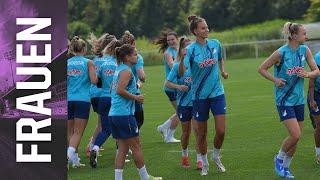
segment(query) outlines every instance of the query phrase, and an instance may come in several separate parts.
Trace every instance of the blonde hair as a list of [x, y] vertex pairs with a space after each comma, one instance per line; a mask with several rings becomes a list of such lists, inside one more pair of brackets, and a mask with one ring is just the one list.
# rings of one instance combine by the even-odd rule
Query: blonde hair
[[121, 38], [122, 43], [124, 44], [128, 44], [132, 45], [134, 43], [135, 39], [134, 35], [129, 32], [131, 31], [127, 30], [126, 30]]
[[114, 39], [107, 45], [103, 51], [105, 55], [106, 54], [111, 53], [110, 55], [116, 56], [115, 55], [115, 50], [116, 48], [121, 46], [122, 44], [123, 43], [119, 40], [117, 40], [116, 38]]
[[88, 42], [92, 45], [93, 49], [93, 53], [97, 56], [101, 57], [103, 55], [103, 51], [106, 46], [113, 40], [115, 39], [115, 36], [108, 33], [103, 34], [99, 39], [92, 33], [89, 35]]
[[292, 40], [293, 36], [293, 34], [297, 34], [299, 31], [300, 27], [302, 27], [302, 24], [294, 23], [290, 22], [286, 22], [284, 25], [283, 30], [283, 34], [285, 39]]
[[86, 42], [77, 36], [74, 36], [71, 40], [69, 44], [68, 53], [70, 54], [74, 54], [84, 52], [86, 52], [87, 48], [87, 46]]

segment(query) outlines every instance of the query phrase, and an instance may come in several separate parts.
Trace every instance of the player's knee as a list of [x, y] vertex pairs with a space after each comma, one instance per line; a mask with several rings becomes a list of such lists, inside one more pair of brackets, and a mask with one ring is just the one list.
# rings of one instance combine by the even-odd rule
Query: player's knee
[[225, 133], [225, 128], [216, 128], [216, 135], [220, 137], [224, 137]]
[[183, 131], [182, 136], [184, 139], [189, 139], [190, 133], [186, 132], [184, 132]]
[[79, 128], [75, 127], [73, 130], [73, 134], [77, 135], [81, 135], [82, 132], [81, 131]]
[[202, 133], [198, 133], [198, 140], [200, 141], [204, 141], [206, 138], [206, 133], [200, 132]]
[[132, 152], [135, 153], [139, 151], [140, 151], [140, 145], [136, 143], [134, 144], [133, 144], [130, 146], [129, 147]]
[[318, 122], [315, 129], [315, 132], [319, 134], [320, 132], [320, 124]]
[[297, 140], [298, 142], [301, 136], [301, 132], [299, 131], [292, 133], [291, 136], [292, 139], [297, 142]]

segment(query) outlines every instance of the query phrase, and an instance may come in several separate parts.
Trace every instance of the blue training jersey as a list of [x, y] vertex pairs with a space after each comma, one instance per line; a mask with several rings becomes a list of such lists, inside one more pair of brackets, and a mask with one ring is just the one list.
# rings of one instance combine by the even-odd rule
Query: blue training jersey
[[274, 77], [279, 78], [286, 80], [285, 86], [280, 88], [275, 85], [274, 92], [275, 90], [275, 100], [277, 106], [294, 106], [304, 104], [304, 78], [301, 78], [297, 75], [300, 70], [305, 68], [306, 62], [306, 58], [307, 58], [306, 54], [308, 47], [305, 45], [299, 45], [295, 51], [287, 44], [279, 48], [278, 51], [280, 53], [281, 57], [280, 63], [278, 65], [274, 65]]
[[91, 84], [89, 76], [88, 64], [89, 60], [82, 56], [75, 56], [67, 60], [67, 97], [68, 101], [79, 101], [90, 102], [90, 98], [89, 91]]
[[[139, 79], [138, 77], [138, 73], [137, 75], [139, 69], [143, 69], [144, 63], [143, 58], [139, 53], [137, 59], [137, 64], [133, 65], [132, 68], [132, 72], [135, 78], [136, 82], [137, 83]], [[137, 90], [136, 94], [140, 94], [141, 93], [140, 89], [137, 88]]]
[[130, 71], [131, 73], [131, 77], [127, 86], [126, 89], [129, 93], [134, 94], [135, 94], [137, 88], [136, 87], [136, 81], [134, 76], [130, 67], [124, 64], [120, 64], [117, 68], [113, 78], [111, 96], [111, 107], [109, 112], [109, 116], [123, 116], [134, 115], [135, 109], [135, 101], [130, 99], [127, 99], [117, 94], [117, 89], [119, 81], [120, 73], [123, 71]]
[[105, 61], [100, 67], [100, 68], [98, 72], [98, 77], [101, 78], [102, 84], [102, 91], [100, 97], [111, 97], [111, 86], [113, 79], [114, 74], [117, 67], [117, 62], [115, 57], [113, 56], [108, 56]]
[[[169, 74], [171, 70], [171, 69], [167, 62], [166, 57], [167, 54], [171, 55], [174, 61], [177, 57], [177, 52], [174, 48], [170, 47], [168, 47], [166, 51], [165, 50], [163, 59], [164, 63], [165, 73], [165, 78], [167, 79]], [[169, 88], [165, 86], [164, 85], [164, 90], [167, 91], [176, 91], [173, 89]]]
[[[93, 61], [97, 75], [98, 75], [99, 70], [101, 65], [105, 62], [106, 58], [108, 58], [109, 55], [107, 55], [105, 56], [100, 57], [96, 56], [93, 58]], [[98, 88], [96, 84], [91, 84], [90, 90], [89, 93], [90, 91], [90, 96], [91, 98], [100, 97], [102, 90], [101, 88]]]
[[[319, 92], [320, 94], [320, 76], [317, 76], [315, 80], [315, 91]], [[314, 58], [317, 66], [320, 67], [320, 52], [318, 52], [315, 56]]]
[[215, 39], [206, 39], [207, 42], [204, 46], [196, 42], [191, 43], [187, 48], [187, 54], [185, 55], [184, 62], [186, 67], [191, 69], [192, 78], [192, 82], [191, 89], [193, 93], [192, 98], [193, 100], [213, 98], [218, 96], [224, 94], [224, 88], [219, 76], [220, 72], [219, 67], [219, 63], [222, 59], [222, 49], [219, 41]]
[[192, 106], [192, 97], [191, 84], [192, 80], [191, 76], [191, 72], [190, 68], [187, 69], [182, 77], [179, 76], [178, 71], [180, 62], [178, 62], [174, 64], [168, 76], [167, 80], [173, 83], [177, 82], [178, 85], [183, 85], [188, 86], [189, 90], [185, 92], [183, 91], [177, 91], [177, 105], [182, 106]]

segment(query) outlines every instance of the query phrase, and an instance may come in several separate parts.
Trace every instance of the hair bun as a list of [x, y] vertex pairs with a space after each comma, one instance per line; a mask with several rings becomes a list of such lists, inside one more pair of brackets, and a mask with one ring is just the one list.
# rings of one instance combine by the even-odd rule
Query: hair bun
[[190, 22], [194, 21], [197, 17], [196, 15], [190, 15], [188, 18], [189, 23]]
[[124, 34], [129, 35], [131, 35], [130, 31], [128, 30], [127, 29], [124, 33]]

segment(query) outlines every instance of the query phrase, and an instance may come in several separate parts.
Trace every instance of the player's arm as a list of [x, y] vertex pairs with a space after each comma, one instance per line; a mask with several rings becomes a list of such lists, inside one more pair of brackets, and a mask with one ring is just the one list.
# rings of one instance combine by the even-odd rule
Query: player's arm
[[165, 81], [165, 86], [172, 89], [176, 89], [180, 91], [188, 91], [188, 86], [183, 85], [179, 85], [172, 82], [168, 80]]
[[143, 103], [144, 98], [143, 95], [136, 95], [129, 93], [126, 89], [127, 86], [132, 76], [130, 71], [125, 70], [125, 71], [120, 72], [119, 77], [119, 79], [116, 93], [123, 97], [127, 99], [130, 99], [135, 100], [141, 103]]
[[89, 73], [89, 77], [92, 84], [97, 84], [98, 82], [98, 80], [94, 65], [92, 60], [89, 60], [87, 65], [88, 67]]
[[[179, 68], [177, 64], [175, 64], [171, 70], [165, 82], [165, 86], [172, 89], [176, 89], [180, 91], [188, 91], [188, 86], [176, 84], [177, 83], [172, 83], [174, 82], [179, 78], [177, 77], [181, 77], [182, 76], [178, 76], [178, 68]], [[181, 61], [180, 64], [182, 63]]]
[[144, 63], [143, 58], [140, 54], [138, 57], [138, 61], [136, 65], [135, 64], [136, 68], [136, 70], [137, 72], [136, 71], [139, 81], [144, 83], [146, 79], [146, 78], [143, 66], [144, 66]]
[[317, 78], [315, 77], [319, 75], [319, 70], [315, 62], [312, 54], [309, 48], [307, 48], [307, 62], [311, 70], [311, 72], [304, 71], [304, 70], [300, 72], [299, 71], [299, 76], [305, 78]]
[[225, 79], [229, 78], [228, 77], [228, 73], [226, 71], [225, 73], [224, 63], [224, 59], [222, 58], [219, 62], [219, 67], [221, 74], [221, 76]]
[[137, 71], [137, 76], [138, 74], [139, 81], [144, 83], [146, 78], [145, 75], [144, 69], [143, 68], [139, 68]]
[[281, 87], [285, 85], [285, 80], [280, 78], [276, 78], [268, 72], [268, 69], [274, 65], [280, 63], [281, 55], [277, 50], [271, 55], [259, 66], [258, 71], [262, 76], [271, 81], [275, 83], [277, 86]]
[[166, 62], [170, 68], [171, 70], [174, 63], [174, 61], [172, 55], [168, 53], [167, 54], [166, 52], [165, 57]]
[[181, 58], [178, 69], [178, 74], [181, 78], [183, 76], [186, 71], [186, 63], [190, 68], [190, 53], [188, 49], [187, 48], [187, 52], [186, 55], [182, 58]]
[[225, 79], [229, 78], [228, 77], [228, 74], [225, 70], [224, 64], [224, 60], [222, 56], [222, 48], [220, 42], [217, 44], [219, 44], [218, 47], [219, 47], [218, 54], [219, 67], [221, 74], [221, 76]]
[[314, 94], [315, 84], [315, 80], [314, 78], [310, 78], [309, 81], [309, 88], [308, 93], [309, 91], [308, 95], [310, 102], [310, 107], [314, 110], [316, 111], [317, 107], [318, 109], [317, 104], [314, 99]]

